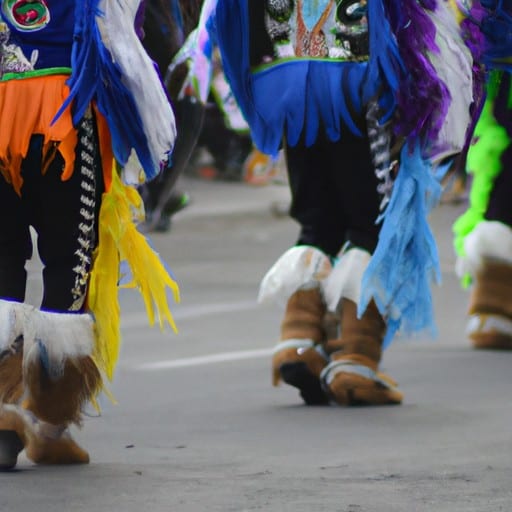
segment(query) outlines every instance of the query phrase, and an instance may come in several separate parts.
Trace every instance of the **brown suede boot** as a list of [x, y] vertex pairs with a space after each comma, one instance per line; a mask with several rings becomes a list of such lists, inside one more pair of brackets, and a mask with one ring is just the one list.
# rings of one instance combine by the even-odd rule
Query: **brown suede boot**
[[0, 406], [0, 469], [4, 470], [13, 468], [16, 464], [19, 452], [24, 448], [29, 459], [38, 464], [83, 464], [89, 462], [89, 454], [74, 441], [65, 425], [54, 425], [40, 420], [27, 409], [17, 405], [8, 404]]
[[80, 424], [83, 406], [95, 398], [102, 388], [102, 377], [91, 355], [95, 337], [93, 319], [88, 315], [43, 312], [27, 305], [0, 301], [0, 316], [3, 320], [2, 344], [3, 348], [0, 352], [0, 469], [11, 469], [16, 465], [18, 453], [24, 448], [29, 459], [38, 464], [72, 464], [89, 462], [89, 456], [71, 437], [68, 427], [71, 423]]
[[331, 356], [331, 362], [322, 372], [321, 378], [323, 386], [331, 398], [340, 405], [350, 406], [355, 405], [373, 405], [398, 404], [402, 402], [403, 396], [396, 388], [396, 384], [387, 376], [378, 372], [378, 368], [381, 358], [381, 348], [386, 328], [385, 323], [373, 302], [368, 307], [361, 319], [357, 319], [357, 306], [353, 301], [343, 298], [341, 302], [341, 313], [340, 317], [341, 335], [336, 339], [329, 339], [325, 345], [326, 352]]
[[28, 458], [38, 464], [83, 464], [89, 462], [89, 454], [72, 439], [67, 427], [72, 423], [80, 424], [83, 407], [92, 397], [96, 396], [101, 385], [101, 377], [96, 366], [90, 357], [86, 356], [67, 361], [59, 378], [53, 379], [45, 371], [39, 361], [33, 361], [26, 370], [25, 384], [28, 390], [27, 397], [23, 403], [23, 407], [30, 415], [31, 421], [25, 421], [25, 449]]
[[[77, 422], [80, 420], [81, 408], [88, 396], [83, 390], [88, 390], [91, 380], [97, 379], [97, 368], [91, 371], [88, 365], [79, 370], [69, 362], [59, 382], [51, 382], [41, 369], [31, 372], [30, 388], [39, 390], [36, 396], [39, 400], [34, 399], [34, 393], [29, 393], [29, 397], [25, 399], [22, 406], [17, 405], [23, 392], [21, 354], [14, 354], [7, 360], [0, 361], [0, 376], [10, 377], [2, 381], [3, 401], [0, 407], [0, 470], [12, 469], [16, 465], [19, 452], [24, 448], [29, 459], [38, 464], [81, 464], [89, 462], [89, 455], [72, 438], [67, 427], [71, 421]], [[49, 393], [43, 393], [42, 389], [47, 389]], [[39, 381], [38, 386], [34, 382], [35, 378]]]
[[68, 428], [72, 423], [80, 425], [83, 407], [97, 396], [102, 388], [102, 377], [91, 355], [95, 339], [93, 319], [88, 315], [34, 311], [26, 324], [23, 355], [23, 371], [24, 401], [18, 412], [23, 415], [25, 429], [23, 435], [27, 457], [37, 464], [81, 464], [89, 462], [89, 455], [71, 437]]
[[298, 388], [306, 404], [312, 405], [328, 404], [328, 400], [322, 389], [319, 378], [323, 369], [328, 362], [322, 348], [322, 344], [325, 339], [324, 318], [326, 313], [326, 309], [319, 286], [314, 288], [296, 291], [288, 300], [285, 315], [281, 325], [281, 340], [275, 348], [272, 360], [273, 385], [277, 386], [281, 379], [288, 384]]
[[478, 349], [512, 350], [512, 264], [490, 260], [485, 260], [484, 264], [477, 273], [471, 295], [469, 309], [470, 318], [468, 323], [467, 332], [474, 347]]
[[[38, 418], [27, 408], [24, 413], [26, 418], [24, 435], [25, 441], [25, 449], [27, 457], [36, 464], [85, 464], [89, 463], [89, 455], [72, 437], [66, 423], [62, 423], [57, 425], [42, 421]], [[24, 404], [24, 407], [30, 407], [30, 404]]]

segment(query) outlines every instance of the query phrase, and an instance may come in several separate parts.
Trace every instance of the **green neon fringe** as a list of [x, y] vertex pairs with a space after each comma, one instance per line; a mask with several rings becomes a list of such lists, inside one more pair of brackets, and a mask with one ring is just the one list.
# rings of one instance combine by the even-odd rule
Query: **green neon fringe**
[[[501, 81], [502, 72], [494, 72], [490, 75], [487, 87], [487, 97], [479, 120], [475, 129], [474, 136], [478, 141], [469, 150], [467, 161], [467, 172], [473, 174], [473, 180], [470, 193], [468, 210], [454, 222], [453, 230], [455, 235], [454, 244], [456, 252], [459, 257], [465, 256], [464, 245], [464, 240], [484, 218], [494, 183], [502, 168], [501, 157], [511, 141], [505, 128], [498, 123], [494, 116], [494, 103]], [[462, 281], [463, 286], [468, 286], [471, 280], [469, 276], [465, 276]], [[512, 108], [512, 88], [509, 92], [508, 109]]]

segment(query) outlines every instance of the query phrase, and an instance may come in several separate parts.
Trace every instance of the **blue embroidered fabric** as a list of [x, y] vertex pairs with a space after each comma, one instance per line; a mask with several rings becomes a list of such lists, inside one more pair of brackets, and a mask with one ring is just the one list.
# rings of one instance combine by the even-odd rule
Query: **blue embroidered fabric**
[[3, 22], [7, 24], [10, 31], [10, 38], [9, 43], [18, 46], [29, 61], [34, 51], [38, 53], [33, 65], [34, 69], [42, 69], [71, 66], [71, 50], [73, 42], [73, 37], [75, 6], [75, 0], [36, 0], [30, 3], [13, 0], [2, 0], [0, 14]]

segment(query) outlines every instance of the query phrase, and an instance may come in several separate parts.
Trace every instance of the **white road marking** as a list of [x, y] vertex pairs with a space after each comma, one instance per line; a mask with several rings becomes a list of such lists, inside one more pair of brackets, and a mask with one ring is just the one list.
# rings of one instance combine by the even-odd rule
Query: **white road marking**
[[193, 357], [147, 363], [140, 365], [134, 369], [138, 370], [148, 371], [163, 370], [212, 364], [266, 357], [271, 357], [273, 350], [271, 347], [266, 349], [229, 352]]
[[[152, 362], [141, 364], [131, 368], [142, 371], [154, 371], [197, 366], [244, 360], [272, 356], [273, 348], [267, 348], [265, 349], [236, 351], [214, 354]], [[174, 308], [173, 313], [174, 318], [178, 324], [179, 329], [179, 320], [192, 319], [210, 315], [254, 310], [259, 307], [258, 303], [254, 300], [251, 301], [242, 301], [219, 303], [202, 304], [189, 306], [179, 305]], [[127, 314], [121, 323], [122, 329], [146, 328], [148, 325], [148, 320], [145, 312], [138, 312]]]
[[[171, 306], [171, 311], [176, 322], [181, 320], [205, 316], [209, 315], [227, 313], [252, 310], [260, 307], [254, 299], [253, 301], [243, 301], [220, 303], [213, 303], [188, 306], [182, 305]], [[143, 311], [139, 311], [135, 313], [126, 313], [121, 316], [121, 328], [131, 329], [136, 328], [144, 328], [149, 326], [147, 314]]]

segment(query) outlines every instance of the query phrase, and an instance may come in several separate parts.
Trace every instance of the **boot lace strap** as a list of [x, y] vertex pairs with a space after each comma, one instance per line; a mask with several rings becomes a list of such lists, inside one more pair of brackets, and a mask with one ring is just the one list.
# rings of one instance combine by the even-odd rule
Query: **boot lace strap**
[[391, 379], [384, 375], [376, 372], [368, 367], [349, 360], [342, 360], [338, 361], [331, 361], [322, 371], [320, 377], [323, 386], [327, 389], [334, 379], [337, 374], [342, 373], [348, 373], [357, 375], [375, 382], [387, 389], [394, 390], [395, 386]]

